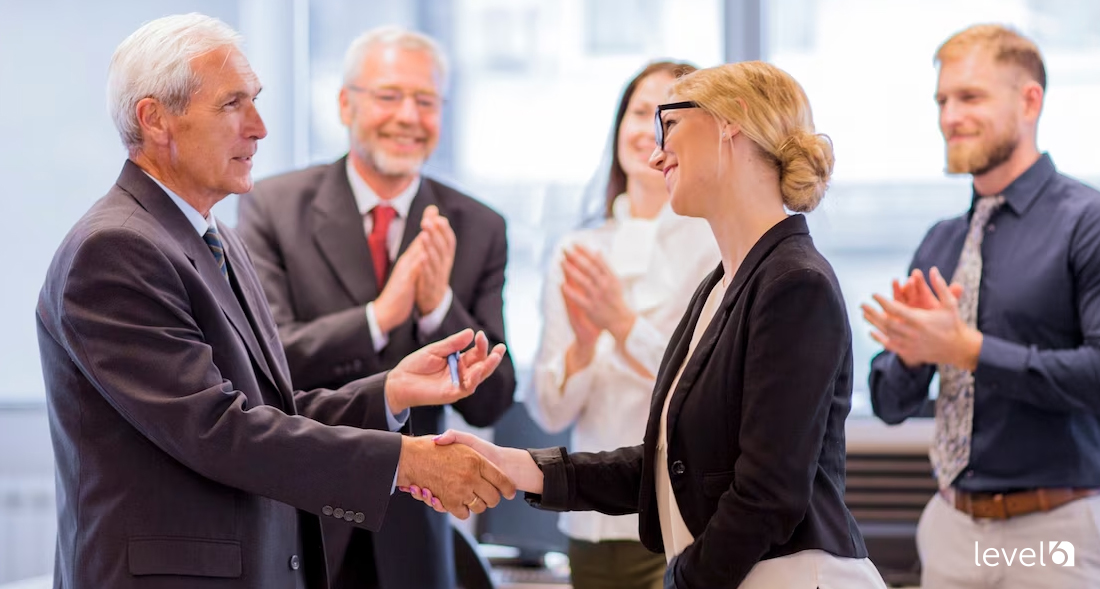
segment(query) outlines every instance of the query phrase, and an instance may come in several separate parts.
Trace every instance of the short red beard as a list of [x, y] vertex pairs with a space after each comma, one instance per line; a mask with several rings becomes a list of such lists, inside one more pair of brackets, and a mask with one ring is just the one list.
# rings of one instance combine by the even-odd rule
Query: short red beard
[[999, 137], [994, 137], [989, 143], [983, 142], [975, 146], [966, 145], [954, 147], [947, 145], [947, 173], [952, 174], [968, 174], [980, 176], [998, 167], [1010, 159], [1019, 143], [1019, 138], [1011, 133], [1007, 133]]

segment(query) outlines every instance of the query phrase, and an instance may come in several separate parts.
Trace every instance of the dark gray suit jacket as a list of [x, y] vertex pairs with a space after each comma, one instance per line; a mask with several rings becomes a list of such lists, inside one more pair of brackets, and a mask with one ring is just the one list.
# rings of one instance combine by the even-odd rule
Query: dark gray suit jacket
[[332, 391], [294, 392], [273, 321], [244, 245], [231, 229], [221, 226], [232, 283], [223, 278], [207, 245], [171, 199], [132, 162], [127, 161], [115, 186], [82, 217], [61, 244], [48, 271], [37, 308], [38, 333], [57, 468], [58, 536], [54, 587], [70, 589], [215, 587], [254, 588], [325, 588], [327, 577], [318, 515], [336, 512], [367, 529], [378, 529], [385, 514], [400, 450], [400, 435], [365, 428], [385, 429], [384, 374]]
[[[466, 328], [483, 329], [492, 344], [505, 341], [502, 298], [507, 249], [504, 219], [485, 205], [432, 179], [423, 178], [406, 223], [400, 249], [403, 253], [418, 232], [424, 208], [434, 203], [455, 231], [457, 243], [451, 282], [454, 300], [437, 333], [419, 333], [415, 316], [390, 332], [387, 347], [375, 354], [364, 308], [379, 295], [364, 227], [347, 176], [346, 157], [335, 162], [258, 181], [252, 193], [241, 196], [238, 230], [251, 251], [288, 356], [293, 381], [298, 387], [340, 386], [356, 378], [393, 367], [402, 357], [426, 344]], [[394, 499], [382, 530], [373, 536], [373, 558], [353, 548], [344, 555], [339, 547], [371, 542], [347, 526], [325, 523], [325, 535], [336, 588], [358, 586], [376, 574], [383, 589], [449, 589], [455, 584], [448, 518], [402, 495]], [[469, 397], [452, 405], [470, 424], [483, 427], [493, 424], [512, 403], [515, 382], [513, 362], [507, 354], [498, 369]], [[443, 427], [443, 407], [420, 407], [412, 409], [411, 432], [416, 435], [439, 433]]]
[[[543, 496], [528, 495], [528, 500], [543, 508], [557, 510], [595, 510], [610, 514], [639, 513], [640, 539], [651, 551], [664, 552], [655, 487], [655, 461], [661, 414], [668, 394], [672, 394], [667, 420], [667, 471], [680, 511], [695, 542], [672, 561], [667, 577], [682, 589], [738, 587], [756, 562], [816, 548], [843, 557], [864, 558], [867, 554], [860, 530], [844, 503], [845, 471], [845, 420], [850, 410], [852, 389], [852, 340], [843, 298], [831, 266], [814, 247], [803, 215], [793, 215], [775, 225], [758, 240], [733, 276], [720, 305], [689, 359], [687, 352], [708, 295], [724, 274], [721, 265], [704, 280], [670, 342], [657, 377], [644, 444], [609, 452], [566, 454], [562, 448], [534, 451], [546, 479]], [[674, 392], [670, 389], [682, 365], [683, 370]]]

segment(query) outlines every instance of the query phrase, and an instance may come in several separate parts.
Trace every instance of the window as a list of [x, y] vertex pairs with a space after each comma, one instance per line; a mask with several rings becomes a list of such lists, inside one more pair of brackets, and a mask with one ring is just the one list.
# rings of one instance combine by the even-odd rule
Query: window
[[767, 6], [771, 29], [785, 29], [789, 18], [803, 27], [799, 14], [815, 14], [801, 38], [773, 33], [766, 52], [769, 60], [798, 78], [810, 97], [818, 130], [831, 136], [837, 159], [832, 187], [819, 210], [808, 217], [817, 245], [833, 264], [843, 288], [853, 326], [856, 394], [852, 414], [870, 414], [867, 380], [870, 359], [882, 348], [869, 337], [870, 327], [862, 318], [858, 304], [871, 301], [871, 293], [890, 294], [890, 279], [905, 277], [911, 257], [927, 229], [937, 220], [957, 215], [967, 209], [971, 193], [969, 177], [948, 177], [944, 175], [943, 144], [938, 128], [938, 113], [933, 98], [936, 82], [933, 53], [948, 36], [978, 22], [998, 22], [1012, 25], [1035, 40], [1044, 54], [1049, 84], [1039, 130], [1039, 149], [1049, 151], [1061, 171], [1095, 185], [1100, 148], [1082, 129], [1100, 129], [1100, 35], [1089, 24], [1099, 8], [1087, 0], [1038, 1], [938, 0], [927, 2], [878, 2], [867, 0], [770, 0]]

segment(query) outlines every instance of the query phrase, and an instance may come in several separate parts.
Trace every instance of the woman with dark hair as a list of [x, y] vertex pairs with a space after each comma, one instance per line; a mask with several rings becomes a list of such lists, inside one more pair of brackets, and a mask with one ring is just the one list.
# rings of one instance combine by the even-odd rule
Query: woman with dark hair
[[[656, 105], [665, 99], [675, 78], [696, 68], [675, 62], [655, 62], [647, 66], [627, 84], [618, 107], [611, 140], [610, 170], [606, 182], [604, 219], [601, 225], [568, 233], [555, 250], [542, 297], [544, 327], [527, 408], [534, 420], [551, 433], [573, 426], [572, 448], [584, 451], [603, 451], [640, 442], [644, 432], [654, 380], [664, 349], [697, 284], [717, 263], [720, 255], [704, 221], [678, 216], [668, 206], [669, 196], [661, 175], [647, 165], [655, 146], [652, 118]], [[569, 553], [574, 589], [630, 588], [645, 589], [660, 587], [665, 567], [664, 558], [645, 549], [639, 541], [637, 516], [610, 516], [592, 512], [563, 513], [558, 526], [569, 539]]]

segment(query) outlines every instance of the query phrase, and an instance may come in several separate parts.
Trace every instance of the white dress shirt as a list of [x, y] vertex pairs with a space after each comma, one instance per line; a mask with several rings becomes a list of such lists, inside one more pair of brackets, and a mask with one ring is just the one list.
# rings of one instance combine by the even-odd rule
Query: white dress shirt
[[[571, 451], [601, 451], [642, 444], [655, 380], [638, 374], [616, 348], [614, 338], [605, 331], [599, 337], [591, 364], [564, 380], [565, 354], [574, 339], [561, 294], [563, 249], [575, 243], [601, 254], [622, 282], [626, 302], [638, 316], [624, 344], [630, 356], [655, 377], [668, 342], [701, 280], [717, 266], [721, 255], [706, 221], [678, 216], [666, 205], [655, 219], [632, 219], [628, 197], [620, 194], [613, 206], [613, 218], [598, 228], [571, 232], [558, 244], [548, 272], [542, 300], [544, 323], [541, 343], [534, 370], [534, 397], [525, 403], [532, 418], [546, 431], [559, 432], [575, 422], [571, 443]], [[568, 537], [593, 542], [608, 540], [639, 540], [637, 515], [609, 516], [594, 512], [571, 512], [560, 515], [559, 527]]]
[[[419, 190], [421, 180], [418, 175], [406, 189], [390, 200], [382, 200], [362, 178], [355, 169], [350, 156], [346, 161], [347, 176], [360, 214], [363, 218], [366, 235], [370, 235], [373, 227], [373, 219], [368, 213], [376, 206], [382, 204], [392, 207], [397, 214], [390, 224], [386, 238], [387, 251], [391, 263], [397, 259], [413, 199]], [[440, 304], [434, 310], [418, 319], [418, 327], [421, 332], [431, 334], [439, 328], [453, 300], [453, 291], [448, 287]], [[381, 351], [388, 343], [388, 334], [382, 331], [377, 321], [373, 302], [367, 304], [365, 311], [375, 352]]]

